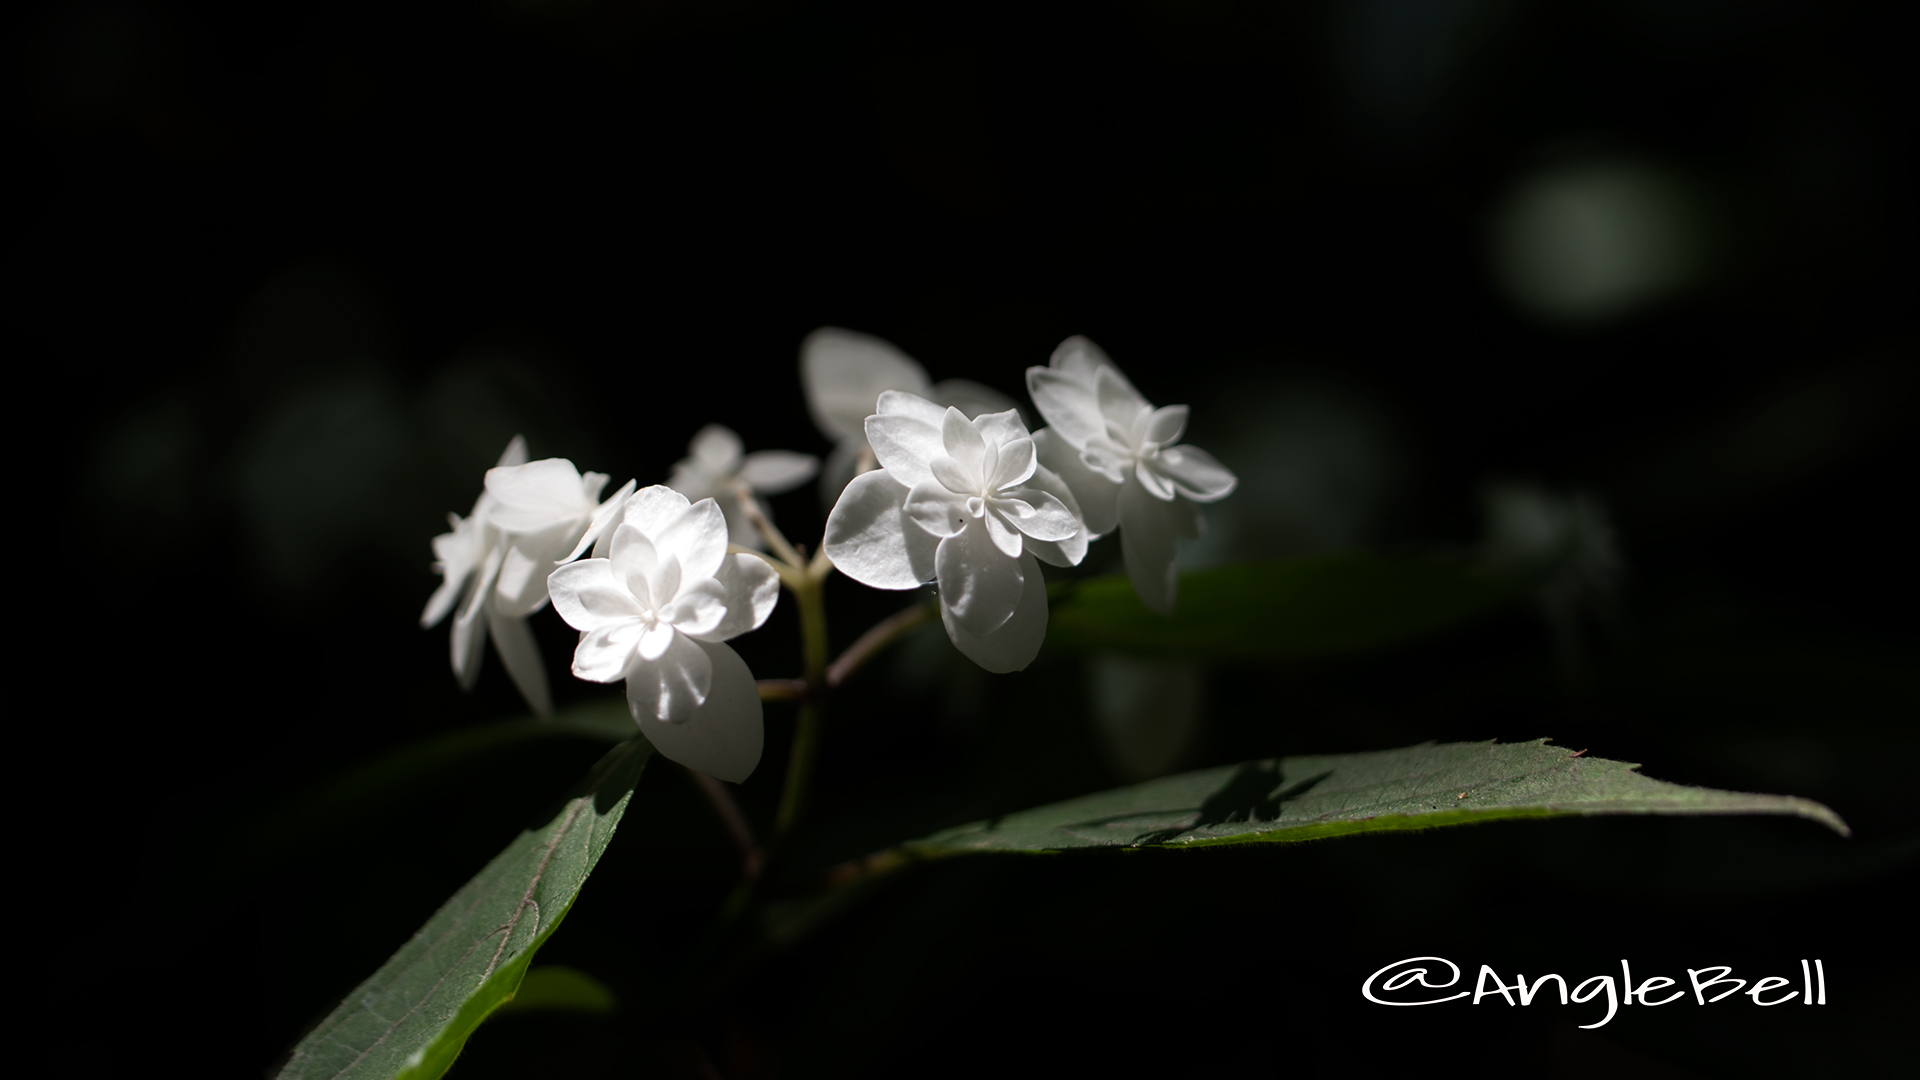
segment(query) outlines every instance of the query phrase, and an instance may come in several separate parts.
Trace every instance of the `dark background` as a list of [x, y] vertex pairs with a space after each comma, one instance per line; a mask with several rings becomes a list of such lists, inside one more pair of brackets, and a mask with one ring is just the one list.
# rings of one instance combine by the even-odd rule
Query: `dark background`
[[[264, 851], [235, 839], [282, 802], [391, 746], [522, 711], [494, 659], [471, 696], [447, 672], [445, 628], [421, 632], [429, 546], [513, 433], [583, 467], [657, 483], [702, 423], [727, 422], [754, 447], [827, 451], [798, 404], [797, 342], [823, 323], [885, 336], [941, 377], [972, 377], [1008, 392], [1068, 334], [1091, 335], [1157, 403], [1193, 402], [1192, 438], [1243, 476], [1211, 559], [1353, 547], [1460, 551], [1479, 541], [1482, 485], [1504, 477], [1593, 492], [1611, 511], [1628, 567], [1614, 620], [1592, 622], [1574, 671], [1529, 609], [1365, 661], [1215, 670], [1190, 765], [1451, 739], [1552, 737], [1676, 781], [1821, 798], [1855, 827], [1847, 842], [1798, 820], [1552, 822], [1200, 856], [959, 862], [907, 873], [863, 910], [702, 998], [671, 982], [672, 965], [733, 872], [724, 839], [674, 770], [656, 768], [590, 888], [543, 958], [593, 972], [622, 995], [616, 1019], [506, 1017], [481, 1032], [454, 1075], [615, 1075], [689, 1067], [697, 1045], [723, 1075], [919, 1075], [1000, 1068], [1263, 1076], [1405, 1067], [1528, 1075], [1891, 1075], [1911, 1010], [1914, 720], [1912, 197], [1911, 19], [1895, 5], [1774, 0], [937, 6], [502, 0], [439, 5], [74, 3], [21, 6], [8, 15], [6, 110], [15, 205], [5, 289], [16, 447], [31, 462], [16, 536], [61, 539], [57, 569], [26, 571], [33, 640], [15, 773], [68, 792], [31, 810], [47, 876], [18, 887], [59, 912], [46, 969], [76, 1071], [257, 1075], [594, 759], [594, 746], [557, 743], [424, 784], [406, 807]], [[828, 745], [809, 857], [822, 865], [940, 825], [1111, 785], [1070, 658], [996, 681], [951, 664], [933, 641], [848, 696]], [[1662, 178], [1696, 237], [1691, 274], [1653, 299], [1597, 314], [1531, 308], [1496, 272], [1501, 207], [1533, 178], [1598, 162]], [[1576, 1033], [1574, 1008], [1380, 1010], [1355, 993], [1369, 971], [1414, 954], [1568, 975], [1723, 964], [1782, 975], [1823, 956], [1834, 1003], [1823, 1010], [1677, 1006]], [[790, 714], [771, 707], [768, 759], [741, 795], [763, 822], [774, 802]], [[830, 594], [840, 644], [899, 602], [843, 583]], [[741, 649], [762, 676], [798, 668], [787, 611]], [[535, 619], [562, 706], [605, 692], [563, 677], [572, 635], [547, 614]], [[775, 501], [796, 538], [818, 536], [812, 489]], [[1282, 476], [1363, 498], [1292, 503]]]

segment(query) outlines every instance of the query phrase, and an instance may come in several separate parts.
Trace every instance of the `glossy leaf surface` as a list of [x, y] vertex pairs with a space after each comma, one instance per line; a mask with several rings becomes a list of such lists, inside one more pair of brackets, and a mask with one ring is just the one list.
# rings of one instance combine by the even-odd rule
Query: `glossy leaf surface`
[[1738, 793], [1666, 783], [1640, 775], [1636, 765], [1576, 754], [1540, 741], [1513, 744], [1483, 743], [1431, 744], [1383, 752], [1270, 759], [1180, 774], [949, 829], [907, 846], [928, 856], [969, 852], [1037, 852], [1084, 848], [1180, 847], [1308, 840], [1360, 833], [1411, 830], [1505, 819], [1584, 815], [1784, 814], [1816, 821], [1846, 835], [1847, 827], [1831, 809], [1797, 797]]
[[[297, 1045], [280, 1076], [285, 1080], [316, 1078], [432, 1078], [445, 1073], [473, 1031], [491, 1012], [513, 998], [532, 959], [567, 913], [610, 839], [653, 748], [636, 737], [611, 751], [594, 770], [585, 786], [542, 827], [525, 831], [450, 899], [387, 963], [351, 992], [337, 1008]], [[379, 902], [377, 890], [366, 901]]]

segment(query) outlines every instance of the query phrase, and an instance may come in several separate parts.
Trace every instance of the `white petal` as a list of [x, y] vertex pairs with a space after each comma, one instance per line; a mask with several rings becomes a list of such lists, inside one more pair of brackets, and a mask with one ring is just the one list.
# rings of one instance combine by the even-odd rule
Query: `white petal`
[[555, 568], [555, 561], [531, 557], [516, 544], [508, 548], [496, 582], [492, 607], [508, 617], [523, 618], [544, 606], [548, 599], [547, 578]]
[[705, 638], [720, 625], [727, 612], [727, 589], [713, 576], [690, 581], [661, 612], [661, 618], [685, 635]]
[[1083, 336], [1075, 335], [1062, 342], [1054, 351], [1050, 358], [1049, 368], [1085, 381], [1088, 386], [1092, 386], [1098, 369], [1103, 366], [1112, 366], [1111, 360], [1098, 346]]
[[684, 458], [674, 464], [665, 485], [693, 500], [714, 496], [720, 490], [714, 475], [695, 458]]
[[1108, 434], [1124, 446], [1137, 449], [1142, 447], [1147, 429], [1155, 411], [1150, 404], [1141, 404], [1131, 413], [1131, 419], [1120, 419], [1126, 415], [1126, 405], [1122, 403], [1114, 405], [1114, 415], [1109, 415]]
[[483, 607], [468, 603], [456, 614], [450, 635], [451, 663], [458, 683], [463, 690], [471, 691], [476, 684], [483, 659], [487, 633]]
[[1037, 459], [1032, 438], [1021, 437], [1006, 442], [999, 447], [999, 459], [993, 472], [987, 479], [988, 489], [999, 491], [1023, 484], [1031, 477], [1037, 465]]
[[978, 520], [996, 549], [1009, 559], [1018, 559], [1024, 550], [1024, 539], [1021, 533], [1008, 522], [1002, 514], [989, 509]]
[[591, 682], [610, 683], [624, 679], [637, 661], [637, 646], [647, 626], [637, 618], [609, 623], [583, 634], [576, 648], [570, 671], [577, 677]]
[[1078, 447], [1105, 429], [1093, 386], [1088, 382], [1065, 373], [1047, 368], [1032, 367], [1027, 370], [1027, 384], [1029, 393], [1042, 416], [1057, 432], [1059, 437]]
[[568, 625], [583, 632], [591, 632], [610, 625], [637, 619], [644, 613], [642, 608], [610, 561], [603, 559], [589, 559], [566, 564], [554, 570], [547, 580], [555, 610]]
[[1122, 487], [1119, 497], [1119, 513], [1123, 556], [1130, 580], [1145, 606], [1161, 615], [1172, 615], [1177, 598], [1177, 556], [1176, 543], [1182, 514], [1176, 505], [1156, 499], [1137, 483], [1130, 482]]
[[1119, 425], [1130, 432], [1144, 413], [1150, 416], [1152, 407], [1114, 367], [1100, 368], [1096, 378], [1095, 389], [1101, 415], [1106, 423]]
[[725, 614], [717, 625], [705, 632], [691, 635], [702, 641], [720, 642], [757, 628], [764, 623], [776, 606], [780, 589], [777, 573], [765, 560], [755, 555], [735, 554], [724, 561], [715, 579], [724, 591]]
[[647, 717], [676, 724], [686, 722], [709, 695], [713, 668], [708, 652], [692, 639], [669, 631], [668, 642], [655, 660], [638, 659], [629, 669], [626, 678], [629, 705], [636, 720]]
[[947, 407], [937, 404], [918, 394], [901, 391], [888, 391], [880, 395], [876, 403], [876, 415], [904, 416], [930, 424], [937, 428], [943, 423]]
[[931, 483], [937, 484], [951, 494], [963, 497], [977, 494], [984, 488], [977, 470], [969, 470], [965, 465], [953, 458], [944, 454], [932, 459], [929, 464], [933, 480], [916, 482], [913, 486], [915, 491]]
[[590, 545], [597, 547], [601, 537], [606, 536], [622, 518], [625, 505], [634, 492], [638, 482], [630, 479], [611, 497], [600, 504], [595, 510], [588, 527], [571, 552], [558, 561], [571, 561], [580, 557]]
[[940, 406], [957, 408], [970, 418], [981, 419], [988, 415], [1012, 411], [1017, 421], [1019, 417], [1018, 405], [1004, 394], [980, 383], [958, 378], [944, 380], [932, 386], [925, 396]]
[[711, 672], [710, 688], [703, 703], [683, 723], [666, 723], [635, 707], [634, 714], [639, 727], [658, 752], [669, 759], [719, 779], [737, 783], [749, 778], [761, 758], [764, 735], [763, 709], [753, 675], [741, 658], [726, 644], [695, 644], [706, 653]]
[[524, 618], [503, 615], [489, 607], [488, 624], [495, 647], [510, 677], [536, 715], [551, 718], [553, 709], [545, 667], [534, 638]]
[[677, 636], [675, 629], [668, 623], [658, 622], [644, 626], [637, 640], [636, 652], [640, 662], [647, 663], [658, 661], [671, 648]]
[[825, 549], [837, 568], [855, 580], [877, 589], [914, 589], [934, 576], [933, 538], [919, 527], [909, 527], [903, 518], [903, 504], [910, 491], [887, 472], [877, 471], [860, 475], [845, 489], [829, 516], [825, 532]]
[[[1059, 496], [1065, 490], [1070, 492], [1091, 537], [1111, 532], [1118, 525], [1117, 502], [1119, 483], [1087, 467], [1079, 450], [1049, 428], [1043, 428], [1034, 438], [1039, 469], [1028, 486], [1040, 486]], [[1051, 473], [1055, 480], [1049, 482], [1041, 478], [1043, 473]]]
[[1163, 446], [1176, 442], [1185, 431], [1189, 415], [1189, 407], [1185, 405], [1173, 405], [1157, 409], [1150, 416], [1144, 434], [1143, 442]]
[[931, 477], [930, 463], [934, 458], [946, 455], [939, 427], [912, 416], [878, 414], [867, 419], [866, 433], [877, 462], [904, 485], [910, 486]]
[[1065, 540], [1083, 529], [1081, 521], [1061, 499], [1038, 487], [1021, 487], [1013, 490], [1000, 504], [1012, 506], [1017, 512], [1006, 515], [1009, 523], [1027, 536], [1038, 540], [1057, 541]]
[[1007, 556], [994, 542], [983, 522], [940, 541], [935, 555], [942, 609], [950, 609], [952, 620], [976, 637], [990, 634], [1008, 621], [1019, 601], [1024, 584], [1021, 558]]
[[976, 426], [988, 443], [1004, 445], [1016, 439], [1030, 438], [1030, 432], [1017, 410], [1005, 409], [999, 412], [987, 413], [973, 417]]
[[421, 616], [420, 624], [423, 629], [430, 628], [446, 617], [451, 610], [461, 594], [461, 590], [471, 572], [471, 568], [467, 567], [454, 574], [450, 567], [447, 575], [431, 596]]
[[496, 468], [508, 468], [518, 466], [526, 463], [528, 459], [528, 451], [526, 442], [521, 435], [516, 434], [511, 440], [496, 464]]
[[600, 493], [610, 479], [610, 475], [589, 471], [582, 475], [582, 493], [586, 501], [591, 504], [597, 504], [600, 497]]
[[[736, 497], [723, 493], [714, 497], [725, 517], [730, 544], [754, 550], [765, 550], [766, 542], [743, 503]], [[763, 507], [770, 521], [772, 517], [771, 510]]]
[[476, 575], [455, 618], [450, 639], [452, 667], [462, 688], [470, 691], [476, 683], [484, 653], [486, 622], [482, 613], [504, 556], [504, 549], [496, 547], [490, 553]]
[[[986, 464], [987, 444], [973, 423], [960, 410], [949, 407], [942, 417], [941, 437], [945, 454], [959, 464], [965, 474], [983, 479], [987, 471]], [[971, 491], [978, 491], [980, 487], [974, 486]]]
[[679, 595], [684, 581], [688, 580], [678, 559], [663, 555], [654, 570], [647, 576], [651, 602], [657, 611], [670, 605], [671, 601]]
[[743, 448], [742, 442], [736, 433], [723, 425], [709, 424], [698, 431], [690, 442], [689, 451], [693, 458], [711, 475], [726, 476], [735, 473], [740, 465]]
[[507, 540], [533, 562], [545, 564], [542, 574], [549, 571], [574, 549], [584, 549], [585, 545], [577, 544], [592, 519], [589, 512], [574, 517], [560, 520], [542, 529], [504, 534]]
[[651, 536], [656, 535], [667, 523], [683, 514], [691, 506], [691, 501], [680, 493], [662, 485], [654, 485], [637, 492], [627, 501], [622, 521]]
[[832, 438], [843, 439], [859, 434], [866, 416], [873, 415], [878, 397], [886, 390], [900, 390], [924, 396], [929, 382], [923, 368], [892, 345], [876, 337], [826, 326], [811, 332], [801, 345], [801, 375], [809, 411], [818, 427]]
[[633, 597], [642, 611], [651, 611], [666, 598], [654, 596], [653, 580], [662, 560], [652, 542], [644, 532], [632, 525], [623, 523], [614, 533], [609, 559], [614, 576]]
[[492, 523], [509, 532], [533, 532], [550, 528], [558, 523], [589, 516], [593, 502], [584, 492], [584, 480], [571, 461], [551, 457], [523, 465], [489, 470], [486, 476], [487, 491], [498, 502], [491, 514]]
[[1079, 459], [1083, 468], [1107, 479], [1111, 483], [1117, 484], [1124, 481], [1134, 461], [1134, 454], [1105, 436], [1101, 435], [1089, 440], [1080, 451]]
[[1231, 493], [1237, 485], [1237, 477], [1208, 453], [1194, 446], [1174, 446], [1161, 451], [1155, 464], [1157, 470], [1168, 478], [1180, 493], [1197, 502], [1217, 501]]
[[1171, 502], [1176, 498], [1176, 493], [1171, 483], [1150, 467], [1145, 465], [1136, 467], [1133, 471], [1133, 480], [1152, 497], [1164, 502]]
[[1026, 541], [1026, 550], [1043, 562], [1058, 567], [1069, 567], [1079, 565], [1084, 559], [1090, 542], [1086, 533], [1082, 531], [1063, 541], [1040, 541], [1029, 537]]
[[755, 492], [768, 496], [782, 494], [804, 483], [815, 475], [819, 467], [819, 459], [811, 455], [779, 450], [758, 451], [745, 457], [739, 474]]
[[[725, 515], [713, 499], [705, 499], [693, 504], [682, 514], [650, 534], [663, 563], [670, 557], [679, 560], [682, 575], [691, 578], [704, 578], [713, 576], [726, 554], [729, 530]], [[662, 602], [670, 597], [671, 593], [657, 598]]]
[[1057, 499], [1072, 517], [1078, 527], [1072, 535], [1058, 541], [1039, 540], [1030, 535], [1026, 539], [1026, 550], [1043, 562], [1062, 567], [1077, 565], [1084, 560], [1091, 537], [1078, 503], [1073, 494], [1059, 476], [1044, 467], [1038, 467], [1026, 486], [1017, 490], [1025, 500], [1037, 507], [1042, 501], [1030, 493], [1038, 491]]
[[972, 519], [967, 511], [967, 499], [951, 491], [942, 481], [930, 480], [915, 485], [906, 498], [903, 511], [906, 519], [933, 536], [942, 538], [956, 534], [964, 529]]
[[942, 619], [951, 640], [961, 652], [990, 673], [1004, 673], [1021, 670], [1028, 666], [1037, 654], [1044, 640], [1048, 617], [1046, 589], [1040, 570], [1032, 555], [1024, 555], [1021, 560], [1023, 587], [1012, 616], [999, 628], [985, 635], [975, 634], [958, 620], [944, 601], [941, 606]]

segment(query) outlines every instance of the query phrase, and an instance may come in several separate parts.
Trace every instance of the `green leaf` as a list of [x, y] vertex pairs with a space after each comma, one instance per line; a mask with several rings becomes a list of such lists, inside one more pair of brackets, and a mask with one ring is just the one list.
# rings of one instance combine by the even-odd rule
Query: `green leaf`
[[1182, 575], [1177, 610], [1172, 617], [1157, 616], [1142, 605], [1124, 575], [1085, 580], [1050, 610], [1047, 645], [1079, 651], [1139, 652], [1206, 659], [1244, 657], [1317, 657], [1368, 651], [1427, 636], [1470, 621], [1520, 596], [1519, 584], [1464, 561], [1344, 554], [1210, 568]]
[[1384, 752], [1270, 759], [1176, 775], [957, 827], [907, 845], [909, 851], [929, 855], [971, 852], [1040, 852], [1079, 848], [1185, 847], [1308, 840], [1360, 833], [1413, 830], [1506, 819], [1588, 815], [1786, 814], [1814, 820], [1847, 836], [1848, 828], [1830, 808], [1803, 798], [1729, 792], [1671, 784], [1638, 775], [1636, 765], [1576, 754], [1541, 740], [1516, 744], [1481, 743], [1431, 744]]
[[566, 1012], [593, 1015], [610, 1015], [617, 1010], [617, 1002], [612, 990], [593, 976], [574, 968], [558, 965], [545, 965], [529, 969], [513, 998], [499, 1008], [500, 1014], [534, 1012]]
[[387, 963], [359, 986], [295, 1048], [280, 1076], [286, 1080], [309, 1078], [433, 1078], [445, 1073], [473, 1031], [490, 1013], [513, 998], [532, 959], [567, 913], [610, 839], [653, 748], [636, 737], [603, 757], [580, 793], [566, 802], [546, 825], [526, 831], [453, 896]]

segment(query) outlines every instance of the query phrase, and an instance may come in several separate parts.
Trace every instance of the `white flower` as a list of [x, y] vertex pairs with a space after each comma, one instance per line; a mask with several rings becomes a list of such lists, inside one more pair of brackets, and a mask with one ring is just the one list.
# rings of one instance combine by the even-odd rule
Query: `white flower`
[[1076, 565], [1085, 555], [1087, 538], [1074, 497], [1061, 479], [1036, 461], [1034, 441], [1014, 410], [992, 413], [970, 420], [957, 407], [944, 408], [911, 394], [891, 390], [878, 396], [878, 412], [863, 425], [881, 469], [854, 478], [833, 508], [826, 527], [825, 549], [837, 568], [855, 580], [877, 588], [910, 589], [937, 579], [943, 621], [955, 646], [989, 672], [1023, 670], [1038, 652], [1048, 619], [1045, 588], [1036, 559], [1058, 566]]
[[[459, 603], [450, 638], [451, 665], [462, 688], [470, 690], [477, 680], [489, 633], [513, 682], [538, 715], [553, 713], [544, 666], [522, 612], [516, 614], [498, 600], [497, 585], [501, 568], [508, 555], [508, 544], [495, 519], [499, 501], [484, 489], [467, 518], [449, 514], [453, 532], [434, 537], [435, 569], [443, 575], [443, 582], [430, 598], [420, 620], [423, 629], [437, 624]], [[502, 454], [497, 468], [512, 468], [524, 464], [527, 454], [525, 441], [517, 435]]]
[[959, 409], [969, 418], [1016, 407], [1014, 402], [993, 389], [965, 379], [949, 379], [933, 385], [923, 367], [894, 346], [876, 337], [827, 326], [810, 333], [801, 345], [801, 369], [803, 388], [810, 413], [819, 429], [836, 443], [820, 475], [824, 500], [833, 500], [861, 468], [861, 458], [869, 449], [864, 426], [866, 418], [874, 412], [880, 393], [897, 390]]
[[766, 496], [782, 494], [812, 478], [820, 467], [817, 457], [789, 451], [772, 450], [743, 455], [741, 438], [728, 427], [712, 424], [696, 433], [689, 446], [690, 456], [675, 464], [666, 485], [693, 500], [712, 497], [720, 505], [727, 523], [731, 544], [763, 551], [765, 543], [735, 491], [736, 482], [744, 482], [754, 493]]
[[523, 464], [495, 467], [486, 474], [486, 489], [494, 501], [490, 519], [506, 536], [508, 544], [495, 590], [497, 603], [509, 614], [526, 616], [547, 603], [546, 578], [556, 567], [579, 557], [589, 546], [607, 538], [622, 507], [637, 485], [631, 479], [603, 503], [597, 496], [610, 477], [592, 471], [583, 475], [566, 459], [550, 458]]
[[1148, 609], [1171, 615], [1177, 598], [1177, 539], [1197, 537], [1205, 524], [1195, 504], [1216, 501], [1230, 494], [1238, 480], [1205, 450], [1177, 444], [1187, 424], [1187, 406], [1152, 407], [1096, 345], [1082, 337], [1072, 337], [1055, 350], [1049, 366], [1028, 368], [1027, 384], [1036, 406], [1049, 425], [1034, 436], [1040, 462], [1060, 474], [1078, 499], [1088, 528], [1098, 536], [1120, 527], [1124, 561], [1133, 585]]
[[623, 520], [612, 531], [607, 555], [560, 566], [547, 581], [556, 612], [582, 634], [571, 669], [577, 677], [600, 683], [625, 680], [630, 710], [641, 731], [664, 756], [723, 780], [743, 781], [758, 764], [763, 744], [762, 707], [753, 674], [725, 641], [763, 624], [775, 606], [779, 585], [775, 571], [760, 556], [727, 553], [727, 526], [721, 510], [712, 498], [691, 504], [685, 496], [658, 485], [640, 491], [626, 502]]

